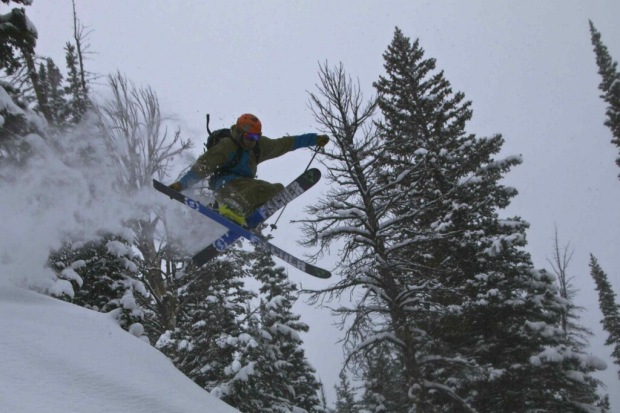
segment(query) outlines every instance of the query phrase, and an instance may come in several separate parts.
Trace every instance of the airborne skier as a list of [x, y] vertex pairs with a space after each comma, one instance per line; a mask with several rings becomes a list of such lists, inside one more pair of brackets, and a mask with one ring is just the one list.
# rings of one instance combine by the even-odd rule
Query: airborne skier
[[293, 136], [287, 136], [277, 139], [271, 139], [262, 135], [262, 126], [260, 120], [252, 114], [242, 114], [230, 129], [230, 135], [201, 155], [188, 172], [169, 187], [176, 191], [181, 191], [194, 185], [205, 178], [210, 177], [210, 186], [215, 192], [219, 213], [229, 219], [245, 227], [247, 215], [284, 189], [284, 185], [255, 179], [258, 163], [278, 157], [288, 152], [301, 148], [315, 146], [324, 147], [329, 141], [328, 136], [310, 133]]

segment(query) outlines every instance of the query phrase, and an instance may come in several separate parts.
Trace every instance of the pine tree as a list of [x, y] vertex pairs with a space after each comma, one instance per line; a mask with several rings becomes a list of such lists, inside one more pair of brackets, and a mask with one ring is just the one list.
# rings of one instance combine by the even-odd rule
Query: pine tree
[[84, 117], [89, 107], [88, 89], [84, 85], [82, 81], [82, 77], [78, 68], [78, 60], [76, 53], [75, 46], [68, 42], [65, 47], [66, 57], [66, 63], [68, 72], [67, 81], [68, 85], [65, 87], [65, 91], [69, 98], [69, 121], [76, 124], [80, 122]]
[[[408, 405], [397, 404], [399, 409], [417, 409], [431, 412], [426, 395], [436, 389], [466, 409], [468, 404], [446, 386], [441, 386], [425, 379], [422, 362], [419, 356], [425, 348], [434, 346], [413, 313], [428, 314], [430, 309], [416, 306], [416, 302], [425, 303], [425, 296], [434, 286], [423, 279], [408, 275], [409, 263], [402, 258], [400, 251], [414, 242], [402, 238], [407, 216], [394, 214], [396, 206], [406, 201], [406, 192], [394, 192], [393, 187], [406, 178], [406, 174], [393, 174], [390, 182], [389, 167], [385, 165], [386, 147], [374, 129], [367, 125], [375, 109], [374, 100], [364, 104], [361, 93], [346, 76], [342, 67], [329, 70], [326, 66], [321, 68], [321, 81], [320, 92], [325, 99], [313, 94], [311, 98], [317, 121], [323, 124], [334, 138], [334, 144], [326, 154], [330, 162], [327, 179], [334, 183], [327, 197], [309, 209], [310, 218], [306, 220], [307, 245], [319, 244], [324, 248], [334, 241], [342, 239], [345, 245], [338, 270], [341, 281], [324, 292], [338, 295], [357, 287], [363, 288], [360, 298], [351, 308], [339, 308], [337, 313], [346, 318], [352, 318], [347, 331], [348, 347], [354, 349], [349, 356], [358, 372], [366, 363], [363, 356], [388, 345], [395, 352], [390, 355], [395, 362], [403, 363], [396, 369], [403, 372], [399, 385], [385, 390], [403, 389]], [[390, 400], [389, 395], [380, 395], [375, 392], [374, 399]]]
[[[16, 76], [27, 79], [34, 92], [35, 97], [42, 115], [49, 123], [51, 118], [44, 104], [44, 97], [38, 75], [35, 61], [36, 57], [35, 50], [37, 35], [36, 29], [26, 15], [25, 9], [21, 8], [14, 8], [8, 15], [0, 15], [0, 33], [2, 34], [0, 44], [0, 69], [6, 70], [9, 75]], [[18, 3], [29, 4], [29, 2], [22, 0], [17, 0]], [[20, 75], [18, 71], [25, 70], [25, 74]]]
[[38, 114], [29, 109], [28, 104], [20, 99], [20, 92], [9, 83], [0, 81], [0, 99], [7, 104], [0, 107], [0, 161], [5, 165], [11, 164], [18, 165], [22, 163], [32, 151], [24, 137], [31, 133], [43, 134], [41, 129], [45, 122]]
[[275, 363], [283, 366], [280, 385], [290, 387], [288, 391], [291, 397], [292, 405], [310, 412], [314, 411], [319, 405], [318, 391], [320, 386], [315, 376], [315, 370], [308, 362], [302, 347], [303, 343], [300, 334], [310, 331], [308, 325], [301, 321], [301, 316], [292, 312], [292, 308], [298, 297], [297, 286], [289, 281], [283, 267], [276, 265], [270, 253], [257, 249], [257, 258], [253, 273], [254, 277], [262, 283], [260, 291], [262, 297], [260, 311], [263, 327], [271, 336], [271, 346], [279, 355]]
[[142, 326], [145, 314], [144, 310], [140, 304], [140, 300], [146, 299], [148, 294], [144, 286], [137, 278], [138, 266], [136, 258], [131, 246], [131, 241], [118, 236], [108, 235], [96, 241], [81, 242], [75, 241], [69, 242], [61, 249], [52, 253], [48, 259], [50, 266], [57, 272], [58, 278], [71, 282], [75, 294], [70, 297], [62, 296], [63, 299], [86, 308], [101, 312], [117, 312], [116, 317], [122, 327], [138, 336], [142, 336], [144, 330]]
[[[326, 291], [336, 295], [362, 285], [361, 299], [351, 308], [340, 311], [353, 317], [347, 334], [359, 368], [365, 364], [361, 356], [388, 345], [390, 361], [399, 365], [401, 394], [408, 395], [407, 405], [393, 408], [423, 411], [524, 411], [530, 409], [575, 410], [577, 405], [595, 402], [597, 395], [580, 387], [590, 370], [597, 366], [564, 346], [562, 330], [558, 327], [563, 306], [553, 277], [532, 267], [530, 256], [524, 251], [526, 223], [519, 218], [500, 219], [497, 211], [508, 206], [516, 190], [499, 184], [504, 174], [521, 161], [519, 157], [496, 158], [504, 141], [500, 135], [481, 139], [466, 133], [464, 127], [473, 114], [462, 93], [453, 93], [442, 72], [434, 73], [435, 60], [424, 58], [424, 51], [396, 29], [394, 38], [384, 55], [386, 74], [377, 81], [378, 105], [384, 117], [377, 130], [363, 125], [373, 111], [363, 109], [359, 92], [339, 71], [322, 70], [322, 100], [312, 94], [313, 108], [318, 119], [334, 137], [328, 178], [335, 183], [327, 199], [309, 211], [316, 216], [307, 220], [308, 243], [324, 246], [338, 239], [344, 239], [344, 252], [339, 270], [342, 282]], [[387, 402], [395, 399], [391, 394], [374, 394]]]
[[[616, 295], [612, 289], [611, 285], [608, 280], [607, 275], [600, 266], [597, 259], [591, 253], [590, 258], [590, 264], [591, 274], [596, 284], [596, 289], [599, 295], [599, 304], [603, 317], [602, 324], [604, 329], [609, 335], [605, 344], [613, 347], [612, 355], [615, 359], [614, 363], [620, 365], [620, 307], [616, 302]], [[618, 373], [620, 379], [620, 369]]]
[[[491, 411], [524, 408], [570, 409], [597, 401], [596, 381], [587, 374], [599, 366], [566, 346], [562, 332], [557, 329], [563, 304], [552, 276], [533, 269], [529, 255], [524, 251], [526, 223], [517, 217], [502, 219], [498, 214], [516, 194], [516, 190], [499, 185], [503, 175], [521, 162], [519, 157], [496, 158], [504, 142], [501, 135], [480, 139], [465, 132], [466, 123], [472, 118], [471, 102], [465, 101], [463, 92], [454, 93], [442, 72], [435, 72], [435, 59], [426, 59], [418, 41], [412, 43], [397, 28], [394, 38], [384, 56], [387, 75], [375, 83], [379, 96], [378, 104], [385, 118], [379, 127], [386, 146], [385, 164], [389, 166], [389, 176], [405, 177], [394, 185], [394, 194], [406, 194], [403, 204], [393, 208], [398, 216], [408, 216], [401, 240], [410, 244], [399, 252], [403, 261], [408, 261], [411, 282], [424, 282], [433, 287], [424, 294], [417, 293], [411, 297], [426, 305], [412, 312], [423, 331], [434, 339], [427, 342], [433, 347], [421, 348], [420, 358], [432, 360], [421, 372], [441, 396], [426, 395], [432, 405], [443, 404], [454, 395], [440, 393], [445, 386], [478, 410]], [[563, 363], [553, 363], [548, 351], [557, 352]], [[478, 385], [473, 377], [488, 377]], [[531, 391], [526, 390], [522, 383], [532, 385]], [[510, 393], [519, 385], [519, 395]], [[573, 375], [573, 380], [565, 380], [566, 374]], [[432, 307], [435, 311], [425, 314]]]
[[[20, 163], [26, 158], [30, 151], [29, 147], [24, 141], [23, 137], [31, 133], [42, 133], [42, 126], [46, 122], [39, 115], [31, 110], [18, 83], [13, 81], [0, 80], [0, 98], [2, 102], [11, 102], [0, 106], [0, 162]], [[37, 36], [36, 31], [30, 23], [23, 8], [13, 8], [10, 13], [0, 15], [0, 74], [5, 74], [9, 78], [13, 77], [24, 68], [23, 52], [34, 54]], [[28, 0], [14, 0], [13, 3], [29, 5]], [[2, 0], [3, 3], [10, 4], [10, 0]]]
[[260, 281], [261, 302], [256, 317], [252, 318], [247, 330], [252, 344], [238, 355], [241, 366], [252, 366], [251, 371], [246, 373], [242, 380], [236, 380], [229, 395], [230, 403], [242, 411], [253, 412], [317, 412], [321, 410], [318, 392], [320, 386], [315, 377], [315, 371], [307, 362], [300, 333], [308, 331], [309, 327], [300, 320], [300, 316], [293, 313], [292, 308], [298, 294], [296, 285], [288, 281], [283, 267], [277, 267], [269, 253], [258, 249], [254, 253], [254, 261], [248, 274]]
[[[20, 57], [20, 52], [27, 51], [34, 53], [34, 49], [36, 45], [37, 33], [29, 23], [24, 8], [14, 8], [11, 12], [0, 16], [0, 70], [5, 70], [8, 75], [12, 75], [23, 66], [23, 61]], [[29, 5], [29, 0], [1, 0], [8, 5], [10, 1], [19, 4]]]
[[339, 373], [339, 383], [334, 386], [336, 391], [336, 400], [334, 413], [360, 413], [359, 402], [356, 401], [354, 390], [344, 369]]
[[362, 378], [364, 382], [364, 393], [360, 404], [369, 412], [383, 412], [406, 413], [410, 412], [410, 403], [407, 396], [407, 379], [401, 367], [403, 364], [402, 360], [398, 360], [400, 354], [388, 343], [376, 347], [365, 356]]
[[[613, 137], [611, 142], [618, 147], [620, 154], [620, 73], [617, 69], [617, 62], [613, 61], [606, 46], [602, 42], [600, 32], [597, 31], [592, 21], [589, 21], [592, 42], [594, 49], [596, 60], [602, 80], [598, 88], [604, 93], [600, 96], [608, 105], [606, 113], [608, 117], [604, 124], [610, 128]], [[620, 155], [616, 160], [617, 165], [620, 166]]]
[[158, 340], [156, 346], [171, 358], [177, 368], [203, 388], [226, 400], [230, 393], [231, 383], [239, 369], [235, 367], [238, 363], [236, 355], [246, 336], [243, 322], [249, 315], [245, 304], [255, 296], [245, 289], [241, 278], [242, 272], [240, 260], [218, 259], [203, 267], [194, 273], [179, 277], [180, 285], [176, 285], [178, 292], [176, 302], [177, 313], [173, 329], [165, 332]]
[[66, 120], [68, 112], [68, 105], [65, 99], [65, 93], [62, 85], [63, 77], [60, 71], [51, 58], [47, 58], [44, 63], [40, 64], [38, 74], [42, 95], [42, 101], [38, 102], [40, 106], [46, 106], [40, 111], [48, 113], [50, 117], [49, 121], [55, 128], [62, 128], [66, 126]]

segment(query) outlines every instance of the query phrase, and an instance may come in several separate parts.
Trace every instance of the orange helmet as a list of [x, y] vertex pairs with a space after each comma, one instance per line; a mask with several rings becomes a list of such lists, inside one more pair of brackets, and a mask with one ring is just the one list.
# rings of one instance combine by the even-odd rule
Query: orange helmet
[[242, 114], [238, 119], [236, 125], [239, 129], [248, 133], [261, 135], [262, 131], [262, 126], [260, 121], [255, 115], [249, 114]]

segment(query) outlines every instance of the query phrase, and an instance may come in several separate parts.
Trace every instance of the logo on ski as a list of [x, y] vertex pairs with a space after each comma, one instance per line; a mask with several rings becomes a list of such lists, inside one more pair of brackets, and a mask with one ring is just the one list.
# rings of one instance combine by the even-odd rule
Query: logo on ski
[[281, 192], [277, 195], [263, 207], [262, 216], [269, 216], [276, 212], [279, 209], [285, 206], [289, 202], [297, 197], [302, 194], [305, 190], [299, 183], [293, 182], [286, 190]]
[[219, 239], [214, 242], [214, 247], [215, 245], [216, 250], [221, 252], [227, 249], [229, 245], [227, 243], [220, 239]]
[[184, 203], [191, 208], [197, 210], [199, 210], [199, 204], [195, 201], [189, 198], [185, 197], [185, 201]]

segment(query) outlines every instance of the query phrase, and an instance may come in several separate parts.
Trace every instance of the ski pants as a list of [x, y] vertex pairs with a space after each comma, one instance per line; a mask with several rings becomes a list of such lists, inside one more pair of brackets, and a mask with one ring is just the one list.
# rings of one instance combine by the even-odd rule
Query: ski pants
[[269, 182], [247, 177], [239, 177], [229, 182], [216, 192], [216, 200], [220, 203], [226, 204], [244, 215], [248, 214], [265, 203], [285, 188], [282, 184]]

